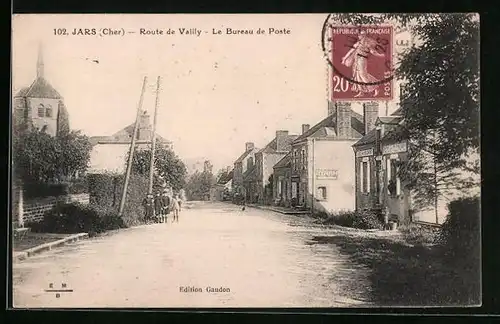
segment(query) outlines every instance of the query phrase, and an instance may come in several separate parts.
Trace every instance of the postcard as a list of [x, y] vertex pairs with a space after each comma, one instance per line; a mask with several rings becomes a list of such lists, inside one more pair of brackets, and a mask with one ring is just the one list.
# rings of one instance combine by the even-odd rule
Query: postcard
[[448, 14], [398, 14], [327, 13], [310, 14], [16, 14], [12, 18], [11, 238], [12, 306], [18, 308], [294, 308], [468, 307], [481, 305], [479, 99], [479, 15], [474, 13]]

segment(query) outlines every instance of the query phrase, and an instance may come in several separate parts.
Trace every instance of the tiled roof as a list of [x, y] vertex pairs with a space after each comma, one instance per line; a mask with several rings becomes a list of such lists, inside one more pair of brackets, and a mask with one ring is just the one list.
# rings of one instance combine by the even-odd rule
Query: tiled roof
[[[122, 139], [115, 139], [113, 134], [109, 136], [94, 136], [90, 138], [91, 143], [94, 145], [98, 143], [121, 143], [125, 142], [130, 143], [130, 141], [125, 141]], [[132, 138], [134, 130], [135, 125], [134, 123], [132, 124], [127, 126], [118, 132], [114, 133], [116, 134], [120, 133], [124, 131], [128, 134], [130, 138]], [[171, 142], [167, 140], [160, 135], [156, 133], [156, 138], [157, 142], [166, 143], [171, 143]], [[140, 141], [144, 143], [144, 140]], [[151, 142], [151, 139], [147, 141]]]
[[261, 150], [257, 148], [254, 148], [254, 149], [246, 151], [234, 162], [237, 163], [242, 162], [250, 153], [254, 152], [258, 152]]
[[[278, 152], [277, 147], [277, 142], [275, 137], [272, 141], [267, 144], [264, 148], [259, 151], [259, 153], [274, 153]], [[288, 145], [286, 146], [290, 146], [290, 144], [300, 135], [287, 135], [286, 139], [284, 140], [286, 141]], [[285, 151], [289, 151], [290, 147], [287, 147], [289, 148]]]
[[254, 179], [255, 177], [257, 168], [256, 168], [254, 164], [253, 166], [246, 171], [243, 175], [243, 181], [250, 181]]
[[383, 124], [399, 124], [399, 123], [402, 119], [402, 117], [400, 116], [381, 116], [383, 117], [378, 117], [377, 121]]
[[[378, 117], [379, 121], [385, 124], [398, 125], [401, 121], [403, 117], [399, 116], [402, 112], [402, 108], [398, 108], [397, 110], [393, 112], [390, 116], [386, 116]], [[370, 131], [358, 141], [352, 147], [373, 143], [375, 142], [377, 133], [376, 129], [373, 129]], [[385, 134], [382, 140], [387, 139], [392, 139], [395, 134], [394, 129]]]
[[63, 97], [42, 77], [37, 77], [34, 81], [30, 87], [24, 88], [17, 93], [15, 97], [20, 97], [41, 98], [45, 98], [60, 99]]
[[289, 153], [287, 154], [272, 167], [274, 168], [286, 168], [291, 166], [291, 153]]
[[[294, 141], [295, 143], [307, 138], [315, 134], [323, 128], [326, 127], [336, 129], [336, 123], [332, 115], [329, 115], [321, 121], [312, 127], [305, 133], [297, 137]], [[364, 132], [364, 128], [363, 117], [361, 114], [357, 113], [351, 109], [351, 128], [353, 137], [357, 137], [361, 136]], [[323, 130], [322, 132], [317, 135], [321, 136], [327, 136], [327, 133], [332, 131]]]
[[219, 179], [217, 183], [220, 184], [224, 185], [225, 184], [231, 180], [232, 180], [234, 171], [232, 169], [229, 173], [224, 176], [223, 176]]

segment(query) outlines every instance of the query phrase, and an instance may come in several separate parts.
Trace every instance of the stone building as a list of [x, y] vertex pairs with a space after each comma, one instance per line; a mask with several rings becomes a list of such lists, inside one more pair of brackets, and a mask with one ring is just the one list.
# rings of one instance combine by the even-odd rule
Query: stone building
[[[118, 173], [124, 173], [126, 164], [126, 158], [130, 149], [132, 138], [134, 131], [135, 123], [132, 123], [114, 134], [109, 136], [95, 136], [90, 138], [92, 145], [91, 157], [88, 172], [93, 173], [109, 172]], [[151, 149], [151, 143], [152, 127], [149, 114], [145, 110], [140, 117], [138, 131], [136, 137], [136, 150], [147, 149]], [[173, 143], [156, 134], [156, 145], [160, 143], [170, 150], [173, 150]]]
[[23, 88], [14, 95], [13, 102], [13, 133], [20, 132], [34, 128], [42, 130], [50, 135], [55, 136], [65, 131], [69, 131], [69, 116], [63, 98], [56, 89], [55, 90], [45, 77], [45, 69], [42, 48], [40, 45], [36, 67], [36, 78], [29, 87]]
[[274, 183], [273, 188], [273, 196], [274, 204], [283, 206], [288, 208], [291, 204], [292, 195], [291, 192], [291, 157], [292, 155], [290, 151], [279, 161], [274, 165], [273, 170], [273, 179]]
[[327, 117], [311, 128], [304, 127], [302, 135], [293, 141], [290, 159], [291, 175], [291, 182], [290, 195], [292, 205], [297, 205], [316, 211], [335, 212], [343, 210], [355, 210], [355, 190], [354, 183], [355, 173], [352, 167], [354, 163], [354, 157], [352, 153], [352, 145], [364, 135], [366, 131], [365, 125], [373, 123], [378, 115], [379, 103], [369, 102], [363, 103], [363, 110], [364, 116], [352, 111], [350, 102], [329, 102]]
[[[266, 186], [269, 186], [269, 178], [273, 173], [273, 166], [279, 161], [290, 151], [292, 141], [296, 139], [299, 135], [291, 135], [285, 130], [278, 130], [274, 139], [270, 142], [262, 149], [255, 154], [255, 172], [253, 172], [253, 176], [255, 176], [254, 182], [256, 183], [255, 193], [257, 196], [257, 203], [270, 203], [273, 198], [273, 192], [267, 192]], [[270, 184], [274, 186], [274, 183]]]
[[[456, 190], [447, 190], [432, 204], [423, 204], [415, 198], [415, 194], [408, 189], [405, 182], [401, 180], [398, 174], [401, 162], [407, 161], [411, 144], [408, 139], [401, 138], [399, 131], [404, 124], [401, 107], [388, 116], [378, 117], [368, 133], [352, 146], [355, 154], [356, 190], [356, 210], [370, 210], [385, 213], [386, 209], [392, 220], [396, 220], [401, 224], [407, 224], [411, 222], [419, 222], [441, 224], [445, 221], [448, 212], [447, 205], [451, 200], [464, 196], [470, 196], [479, 192], [479, 188], [475, 188]], [[475, 176], [465, 173], [461, 170], [456, 171], [466, 178]], [[474, 156], [470, 159], [478, 158]]]
[[251, 142], [247, 142], [245, 145], [245, 152], [234, 162], [233, 177], [232, 185], [234, 193], [240, 195], [247, 196], [251, 195], [247, 191], [244, 185], [244, 179], [246, 176], [247, 180], [255, 164], [255, 154], [260, 150]]

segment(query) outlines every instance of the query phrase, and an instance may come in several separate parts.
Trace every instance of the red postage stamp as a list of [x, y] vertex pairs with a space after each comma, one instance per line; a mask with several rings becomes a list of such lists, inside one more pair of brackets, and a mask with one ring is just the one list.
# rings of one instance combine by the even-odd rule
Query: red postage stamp
[[330, 26], [329, 37], [331, 49], [330, 54], [330, 62], [333, 68], [331, 88], [332, 100], [393, 100], [393, 26]]

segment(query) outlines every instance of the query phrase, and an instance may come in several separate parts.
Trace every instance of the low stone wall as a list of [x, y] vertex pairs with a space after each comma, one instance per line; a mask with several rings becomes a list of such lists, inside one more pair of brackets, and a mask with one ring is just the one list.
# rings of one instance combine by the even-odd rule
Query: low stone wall
[[24, 201], [23, 206], [23, 219], [24, 223], [34, 222], [38, 222], [42, 220], [45, 213], [50, 210], [58, 203], [62, 203], [77, 202], [85, 204], [89, 203], [89, 194], [74, 194], [76, 195], [71, 195], [56, 197], [49, 197], [30, 200]]

